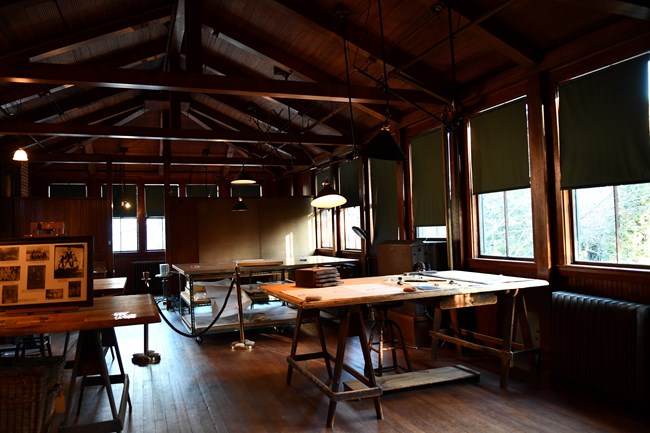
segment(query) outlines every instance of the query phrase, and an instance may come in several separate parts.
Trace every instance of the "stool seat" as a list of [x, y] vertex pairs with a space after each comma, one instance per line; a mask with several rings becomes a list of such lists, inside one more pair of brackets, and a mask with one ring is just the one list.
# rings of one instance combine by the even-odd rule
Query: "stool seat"
[[[372, 323], [370, 329], [368, 345], [370, 351], [378, 353], [378, 366], [374, 369], [376, 376], [382, 376], [383, 372], [388, 370], [392, 370], [398, 373], [400, 369], [408, 372], [412, 371], [408, 350], [399, 324], [387, 317], [388, 310], [402, 305], [402, 301], [373, 304], [369, 304]], [[390, 351], [392, 358], [392, 365], [384, 366], [384, 351]], [[399, 367], [397, 359], [397, 350], [401, 350], [406, 367]]]

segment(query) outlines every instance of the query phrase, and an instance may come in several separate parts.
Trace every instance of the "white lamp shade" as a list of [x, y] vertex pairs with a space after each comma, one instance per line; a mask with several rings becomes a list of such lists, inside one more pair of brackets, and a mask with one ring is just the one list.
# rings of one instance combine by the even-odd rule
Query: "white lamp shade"
[[233, 184], [255, 184], [256, 180], [252, 178], [248, 172], [244, 169], [243, 170], [243, 167], [241, 171], [233, 181], [230, 182]]
[[16, 161], [28, 161], [28, 157], [26, 151], [21, 147], [16, 150], [13, 156], [13, 160]]
[[323, 183], [323, 187], [317, 196], [313, 201], [312, 199], [311, 205], [316, 208], [323, 208], [325, 209], [343, 205], [347, 202], [346, 198], [336, 192], [331, 186], [327, 179]]

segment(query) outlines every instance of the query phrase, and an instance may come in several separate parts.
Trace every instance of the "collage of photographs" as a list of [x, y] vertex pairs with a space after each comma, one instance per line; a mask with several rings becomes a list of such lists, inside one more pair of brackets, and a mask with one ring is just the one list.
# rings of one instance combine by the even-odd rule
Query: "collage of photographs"
[[61, 303], [70, 304], [85, 304], [91, 297], [88, 281], [88, 242], [74, 242], [69, 243], [64, 242], [60, 239], [55, 239], [51, 242], [46, 241], [5, 244], [0, 245], [0, 310], [28, 306], [48, 305]]

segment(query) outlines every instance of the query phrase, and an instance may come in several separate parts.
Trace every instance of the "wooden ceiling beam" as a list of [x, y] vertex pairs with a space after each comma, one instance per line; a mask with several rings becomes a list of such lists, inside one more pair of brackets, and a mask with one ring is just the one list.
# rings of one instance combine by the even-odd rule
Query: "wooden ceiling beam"
[[39, 43], [29, 46], [22, 47], [18, 49], [5, 52], [0, 55], [0, 63], [10, 62], [26, 61], [32, 58], [40, 58], [72, 49], [95, 38], [105, 38], [115, 34], [132, 31], [134, 27], [140, 26], [145, 23], [162, 19], [169, 19], [170, 11], [170, 7], [168, 4], [157, 7], [152, 7], [144, 12], [110, 21], [100, 21], [100, 24], [82, 30], [69, 32], [58, 38], [39, 39]]
[[643, 20], [650, 20], [650, 5], [647, 0], [558, 0], [558, 1], [581, 6], [587, 8], [599, 10], [611, 14], [615, 14]]
[[[159, 38], [143, 44], [125, 49], [115, 51], [111, 54], [92, 59], [81, 63], [83, 65], [93, 65], [94, 67], [109, 68], [116, 68], [134, 64], [144, 60], [164, 53], [165, 49], [165, 38]], [[42, 84], [24, 85], [19, 85], [15, 84], [0, 93], [0, 105], [8, 104], [17, 101], [31, 97], [35, 95], [52, 91], [52, 88]]]
[[[371, 57], [381, 61], [385, 61], [391, 68], [399, 68], [401, 64], [409, 63], [413, 56], [398, 47], [385, 42], [385, 48], [383, 51], [379, 37], [368, 38], [368, 28], [360, 27], [349, 21], [346, 27], [346, 39], [353, 45], [368, 53]], [[450, 90], [452, 86], [452, 80], [448, 75], [432, 68], [418, 64], [412, 63], [408, 71], [402, 70], [399, 74], [394, 76], [400, 78], [400, 75], [411, 85], [418, 87], [436, 99], [445, 102], [450, 101], [452, 96]], [[323, 30], [334, 34], [343, 39], [343, 31], [341, 20], [336, 14], [334, 10], [323, 10], [317, 7], [316, 3], [299, 0], [273, 0], [277, 3], [285, 7], [287, 11], [300, 17], [310, 25], [319, 27]], [[424, 83], [436, 83], [436, 88], [423, 84]], [[382, 50], [387, 58], [382, 58]]]
[[208, 106], [198, 101], [192, 101], [189, 106], [188, 113], [196, 112], [200, 114], [227, 129], [234, 131], [256, 131], [256, 129], [250, 125], [239, 121], [215, 110]]
[[[100, 125], [84, 125], [61, 123], [37, 123], [1, 120], [0, 125], [0, 134], [43, 136], [97, 137], [129, 139], [168, 140], [179, 140], [213, 142], [265, 142], [282, 144], [292, 141], [286, 133], [275, 133], [240, 131], [221, 131], [191, 130], [175, 128], [158, 128]], [[346, 136], [329, 136], [310, 134], [300, 135], [300, 144], [338, 146], [351, 144], [351, 139]]]
[[[338, 78], [325, 72], [320, 69], [314, 68], [295, 56], [289, 55], [286, 50], [279, 47], [275, 47], [270, 44], [268, 39], [261, 38], [259, 36], [254, 36], [244, 31], [241, 27], [235, 26], [224, 20], [219, 20], [217, 25], [217, 22], [214, 18], [208, 17], [206, 24], [212, 26], [219, 26], [219, 37], [243, 50], [265, 59], [277, 66], [290, 71], [302, 80], [323, 83], [341, 83]], [[363, 104], [357, 104], [357, 108], [367, 113], [373, 117], [383, 120], [384, 116], [382, 113], [376, 111], [371, 107], [364, 106]]]
[[[522, 66], [533, 66], [539, 63], [542, 59], [542, 55], [534, 49], [532, 44], [528, 43], [523, 35], [517, 34], [510, 28], [496, 18], [492, 11], [483, 11], [477, 10], [476, 6], [471, 6], [464, 2], [449, 2], [452, 10], [469, 20], [469, 24], [462, 29], [455, 32], [454, 37], [458, 37], [463, 32], [467, 29], [477, 29], [482, 32], [485, 41], [490, 43], [496, 51], [499, 51], [518, 64]], [[495, 12], [501, 10], [517, 0], [507, 0], [495, 9]]]
[[11, 117], [21, 121], [48, 121], [61, 117], [66, 111], [92, 104], [97, 103], [103, 99], [113, 97], [123, 92], [123, 90], [106, 88], [88, 89], [88, 91], [63, 98], [59, 98], [49, 94], [44, 94], [40, 97], [49, 99], [48, 103], [38, 108], [27, 111], [22, 111]]
[[[348, 102], [347, 85], [328, 83], [312, 83], [280, 80], [233, 77], [200, 74], [152, 71], [129, 69], [107, 69], [92, 67], [49, 64], [29, 64], [17, 66], [0, 66], [0, 82], [13, 83], [67, 84], [127, 89], [160, 90], [214, 94], [282, 98], [323, 101]], [[384, 104], [386, 97], [378, 87], [368, 87], [352, 86], [352, 102]], [[400, 89], [400, 94], [412, 101], [422, 104], [430, 104], [432, 100], [421, 92]], [[396, 103], [403, 100], [389, 94], [389, 100]]]
[[[307, 104], [301, 101], [282, 98], [270, 98], [280, 105], [291, 106], [298, 114], [310, 117], [314, 121], [310, 126], [310, 130], [317, 124], [321, 124], [329, 129], [334, 133], [339, 134], [343, 131], [349, 130], [349, 121], [343, 121], [337, 118], [333, 119], [328, 117], [329, 122], [320, 122], [319, 119], [324, 117], [332, 111], [325, 113], [324, 109], [316, 103]], [[211, 69], [227, 76], [252, 76], [250, 72], [243, 70], [230, 60], [221, 56], [212, 55], [205, 58], [205, 65]], [[283, 131], [287, 132], [288, 123], [287, 119], [287, 125], [277, 128]], [[301, 133], [307, 131], [300, 131]]]
[[[166, 162], [164, 156], [138, 155], [102, 154], [93, 153], [85, 154], [81, 153], [67, 154], [30, 154], [30, 163], [58, 163], [81, 164], [104, 164], [108, 163], [123, 164], [162, 165]], [[172, 156], [170, 160], [172, 165], [191, 165], [210, 166], [241, 167], [244, 163], [248, 166], [270, 166], [285, 167], [288, 161], [281, 161], [268, 159], [254, 158], [240, 158], [218, 157], [209, 156], [205, 157], [201, 155], [196, 157], [188, 156]]]

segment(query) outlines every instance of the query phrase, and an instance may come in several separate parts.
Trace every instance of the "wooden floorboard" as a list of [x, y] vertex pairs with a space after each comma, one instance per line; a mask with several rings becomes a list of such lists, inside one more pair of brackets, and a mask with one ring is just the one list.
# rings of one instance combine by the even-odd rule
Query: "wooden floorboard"
[[[409, 349], [414, 369], [425, 369], [461, 363], [482, 373], [479, 381], [439, 384], [416, 389], [395, 391], [381, 396], [385, 419], [377, 421], [371, 399], [339, 402], [333, 430], [325, 427], [329, 400], [306, 378], [295, 371], [291, 385], [286, 384], [287, 356], [290, 350], [291, 329], [275, 330], [257, 330], [246, 335], [256, 343], [254, 350], [231, 350], [231, 342], [240, 338], [237, 332], [205, 335], [202, 344], [180, 335], [164, 323], [149, 326], [149, 348], [161, 353], [161, 363], [142, 367], [131, 363], [131, 355], [143, 351], [143, 326], [116, 328], [125, 369], [130, 379], [130, 394], [133, 407], [126, 415], [124, 433], [196, 433], [355, 432], [409, 433], [414, 432], [634, 432], [647, 431], [650, 419], [637, 411], [591, 395], [532, 378], [525, 372], [515, 370], [507, 391], [499, 387], [498, 360], [479, 355], [469, 355], [460, 361], [455, 358], [455, 351], [443, 347], [440, 361], [432, 362], [428, 348]], [[103, 388], [89, 387], [84, 397], [81, 420], [108, 418], [110, 414]], [[300, 348], [316, 347], [315, 333], [311, 325], [304, 325]], [[348, 362], [358, 365], [361, 359], [355, 338], [349, 340]], [[335, 350], [336, 324], [325, 322], [330, 352]], [[327, 377], [323, 361], [309, 361], [309, 368], [317, 374]], [[63, 337], [54, 335], [54, 351]], [[110, 371], [117, 371], [117, 362], [112, 362]], [[171, 319], [181, 326], [171, 313]]]

